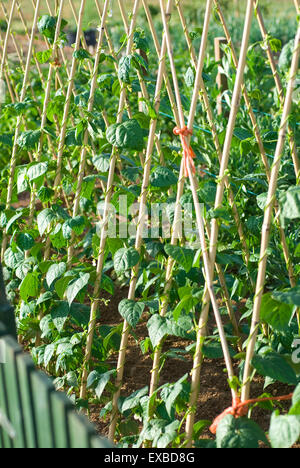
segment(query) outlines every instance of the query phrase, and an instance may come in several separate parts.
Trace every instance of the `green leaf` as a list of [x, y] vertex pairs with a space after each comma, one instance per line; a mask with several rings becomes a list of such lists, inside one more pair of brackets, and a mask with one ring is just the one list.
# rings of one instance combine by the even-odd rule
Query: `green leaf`
[[29, 260], [26, 260], [20, 264], [18, 266], [16, 269], [16, 275], [19, 279], [23, 280], [26, 276], [32, 269], [32, 263], [29, 258]]
[[136, 408], [140, 403], [141, 398], [142, 398], [148, 394], [148, 386], [146, 386], [141, 389], [136, 391], [129, 396], [127, 397], [121, 397], [118, 404], [120, 413], [124, 413], [129, 410]]
[[289, 289], [285, 291], [276, 291], [272, 293], [272, 296], [275, 300], [283, 303], [300, 307], [300, 286], [296, 286], [296, 287]]
[[234, 136], [240, 140], [242, 140], [240, 141], [246, 140], [250, 138], [253, 138], [253, 134], [249, 130], [242, 128], [236, 128], [234, 131]]
[[63, 276], [66, 271], [66, 264], [63, 262], [60, 263], [51, 265], [47, 273], [46, 278], [47, 283], [49, 288], [50, 288], [54, 281], [59, 278]]
[[137, 302], [133, 300], [125, 299], [120, 302], [119, 307], [119, 312], [122, 317], [127, 321], [132, 328], [136, 328], [136, 327], [139, 322], [144, 310], [145, 306], [145, 304], [141, 302]]
[[66, 293], [69, 305], [70, 306], [77, 296], [82, 289], [86, 287], [88, 283], [90, 278], [90, 273], [85, 273], [87, 274], [84, 274], [70, 285], [68, 287]]
[[186, 72], [185, 76], [184, 77], [187, 88], [188, 87], [192, 88], [194, 86], [195, 78], [195, 73], [193, 68], [191, 67], [189, 67]]
[[73, 56], [75, 58], [80, 61], [82, 61], [86, 59], [91, 59], [92, 57], [90, 53], [86, 50], [84, 49], [80, 49], [76, 51], [74, 51]]
[[48, 163], [44, 162], [43, 162], [32, 165], [28, 168], [27, 172], [27, 176], [29, 180], [29, 181], [33, 181], [37, 179], [46, 173], [48, 169]]
[[110, 380], [112, 376], [116, 373], [115, 369], [114, 369], [101, 374], [100, 372], [96, 370], [91, 373], [88, 378], [87, 384], [88, 388], [92, 387], [92, 385], [95, 389], [96, 396], [100, 399], [107, 384]]
[[15, 222], [16, 221], [23, 216], [23, 213], [21, 212], [17, 214], [11, 218], [10, 219], [7, 224], [6, 227], [7, 232], [8, 232], [10, 228]]
[[137, 151], [142, 151], [144, 147], [144, 133], [137, 120], [133, 119], [129, 119], [123, 123], [111, 125], [106, 132], [106, 137], [109, 143], [113, 146], [123, 149], [129, 149]]
[[231, 415], [226, 415], [221, 421], [218, 426], [217, 433], [217, 447], [222, 449], [227, 448], [235, 449], [248, 448], [259, 448], [259, 440], [268, 444], [267, 438], [261, 428], [252, 420], [244, 418], [235, 418]]
[[299, 383], [295, 390], [293, 395], [292, 404], [294, 405], [300, 402], [300, 385]]
[[176, 336], [184, 338], [192, 338], [190, 333], [193, 327], [192, 320], [188, 317], [180, 317], [177, 322], [161, 316], [155, 313], [149, 320], [147, 324], [150, 339], [153, 346], [156, 347], [164, 337], [169, 335]]
[[261, 311], [261, 320], [269, 325], [276, 330], [281, 331], [287, 330], [292, 316], [293, 310], [292, 306], [279, 302], [271, 297], [275, 295], [271, 293], [268, 293], [263, 296], [262, 300]]
[[48, 208], [38, 214], [37, 219], [38, 229], [41, 236], [43, 236], [43, 235], [52, 222], [56, 219], [56, 215], [52, 209]]
[[77, 217], [70, 219], [69, 219], [63, 224], [62, 229], [63, 235], [65, 239], [70, 239], [71, 237], [72, 231], [77, 235], [81, 235], [85, 228], [85, 218], [82, 216], [77, 216]]
[[280, 194], [279, 198], [280, 212], [281, 219], [284, 221], [285, 219], [292, 220], [300, 218], [300, 186], [290, 187], [286, 192]]
[[194, 259], [194, 252], [193, 250], [178, 246], [172, 245], [166, 245], [165, 247], [165, 251], [167, 255], [173, 258], [177, 263], [183, 267], [187, 274], [190, 271], [193, 265]]
[[19, 233], [17, 237], [17, 244], [20, 249], [24, 251], [28, 251], [29, 250], [34, 246], [35, 242], [33, 237], [28, 233]]
[[184, 386], [184, 382], [186, 381], [188, 374], [185, 374], [179, 381], [172, 385], [166, 387], [162, 390], [161, 395], [162, 400], [165, 402], [167, 412], [170, 418], [172, 417], [172, 409], [174, 409], [175, 403], [178, 396], [183, 392]]
[[300, 436], [300, 419], [298, 416], [290, 415], [280, 415], [278, 416], [275, 411], [272, 415], [270, 428], [269, 435], [272, 447], [273, 448], [283, 449], [292, 447], [298, 440]]
[[38, 24], [38, 29], [41, 34], [50, 39], [54, 39], [56, 26], [56, 18], [49, 15], [44, 15], [39, 19]]
[[150, 182], [153, 187], [162, 188], [171, 187], [169, 186], [173, 185], [177, 184], [178, 179], [177, 178], [171, 170], [166, 167], [161, 166], [157, 166], [152, 173], [150, 178]]
[[258, 196], [257, 197], [257, 203], [260, 209], [263, 210], [265, 209], [267, 202], [268, 197], [268, 193], [263, 193]]
[[59, 303], [52, 309], [51, 313], [51, 317], [54, 324], [59, 333], [61, 333], [68, 318], [70, 313], [70, 309], [68, 303], [63, 301]]
[[149, 50], [149, 44], [144, 32], [145, 31], [135, 31], [133, 35], [133, 48], [142, 50], [147, 53]]
[[153, 446], [159, 448], [166, 448], [169, 444], [173, 442], [177, 435], [177, 431], [180, 424], [180, 422], [176, 420], [165, 426], [163, 433], [158, 435], [154, 440], [153, 442]]
[[48, 203], [51, 199], [54, 194], [54, 191], [49, 187], [42, 186], [38, 191], [37, 194], [37, 196], [42, 203]]
[[26, 302], [27, 302], [28, 298], [31, 297], [37, 297], [39, 293], [40, 287], [40, 285], [38, 277], [36, 273], [28, 273], [24, 279], [23, 280], [20, 286], [20, 295], [22, 299]]
[[46, 369], [54, 355], [55, 351], [55, 343], [50, 343], [52, 344], [47, 345], [45, 349], [44, 356], [44, 366]]
[[40, 51], [36, 53], [36, 57], [38, 61], [40, 64], [44, 64], [48, 62], [51, 59], [52, 55], [52, 49], [50, 48], [44, 51]]
[[128, 84], [129, 82], [130, 84], [130, 73], [132, 60], [133, 56], [131, 55], [127, 55], [129, 56], [122, 57], [119, 62], [118, 75], [121, 81]]
[[140, 256], [138, 252], [133, 248], [122, 248], [117, 251], [114, 257], [114, 267], [116, 272], [122, 272], [131, 269], [135, 266], [136, 266], [139, 261]]
[[47, 291], [40, 295], [36, 303], [37, 306], [44, 303], [49, 301], [53, 299], [53, 293], [49, 291]]
[[41, 132], [40, 130], [31, 130], [29, 131], [23, 132], [19, 137], [17, 141], [18, 146], [22, 149], [27, 150], [31, 150], [35, 148], [39, 141], [40, 140]]
[[292, 406], [289, 412], [290, 415], [295, 415], [300, 417], [300, 385], [299, 383], [294, 392], [292, 400]]
[[9, 248], [5, 251], [4, 258], [5, 264], [8, 268], [15, 269], [19, 266], [19, 264], [23, 262], [24, 260], [24, 253], [23, 253], [19, 251], [15, 252], [11, 249], [13, 248]]
[[110, 154], [100, 154], [102, 155], [98, 155], [94, 156], [93, 161], [93, 163], [96, 168], [99, 172], [104, 173], [108, 172], [110, 165]]
[[[223, 358], [223, 351], [222, 347], [220, 343], [215, 342], [215, 343], [204, 344], [203, 347], [203, 355], [208, 358], [211, 359], [219, 359]], [[232, 357], [236, 354], [235, 350], [231, 347], [229, 347], [229, 351]]]
[[266, 356], [255, 355], [252, 360], [252, 365], [257, 371], [260, 375], [271, 378], [280, 382], [292, 385], [297, 385], [297, 378], [295, 372], [282, 356], [278, 354], [272, 352], [265, 355]]
[[55, 284], [55, 290], [57, 293], [60, 299], [63, 299], [65, 292], [69, 284], [74, 278], [71, 276], [65, 276], [62, 278], [57, 280]]

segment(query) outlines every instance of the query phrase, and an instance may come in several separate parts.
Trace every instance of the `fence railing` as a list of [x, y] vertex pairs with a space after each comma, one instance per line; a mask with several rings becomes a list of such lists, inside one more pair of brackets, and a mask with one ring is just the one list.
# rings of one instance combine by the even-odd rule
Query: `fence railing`
[[[0, 320], [0, 448], [107, 448], [111, 446], [107, 440], [98, 436], [95, 429], [84, 416], [77, 413], [68, 398], [61, 392], [56, 392], [51, 380], [42, 372], [36, 369], [32, 360], [29, 355], [25, 354], [13, 336], [14, 330], [13, 310], [6, 301], [2, 281], [0, 281], [0, 317], [9, 325], [10, 331]], [[0, 266], [1, 276], [2, 278], [2, 271]]]

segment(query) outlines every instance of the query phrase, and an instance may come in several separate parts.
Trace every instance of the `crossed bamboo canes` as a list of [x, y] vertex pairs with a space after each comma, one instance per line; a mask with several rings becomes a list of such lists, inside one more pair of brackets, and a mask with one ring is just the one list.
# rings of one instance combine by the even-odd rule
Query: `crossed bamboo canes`
[[[41, 126], [41, 136], [36, 156], [36, 160], [39, 161], [43, 150], [43, 139], [47, 116], [47, 108], [50, 101], [50, 97], [52, 81], [53, 71], [54, 69], [56, 78], [57, 78], [65, 97], [66, 93], [63, 85], [63, 81], [58, 71], [57, 67], [50, 62], [48, 77], [46, 83], [44, 84], [45, 90], [45, 95]], [[71, 71], [69, 70], [67, 60], [63, 51], [64, 50], [58, 48], [58, 42], [63, 10], [65, 4], [65, 0], [61, 0], [61, 3], [58, 15], [52, 53], [52, 58], [56, 58], [58, 54], [59, 49], [65, 66], [66, 72], [70, 83], [70, 76]], [[29, 225], [30, 227], [33, 222], [35, 205], [36, 195], [35, 186], [31, 192], [30, 206]], [[50, 253], [50, 239], [48, 238], [46, 242], [46, 246], [45, 259], [47, 259]], [[54, 119], [58, 135], [60, 135], [61, 131], [58, 120], [55, 115]], [[61, 167], [58, 160], [57, 167], [57, 173], [61, 172]], [[47, 5], [50, 15], [54, 15], [53, 14], [48, 1]], [[73, 85], [72, 90], [73, 97], [76, 97], [76, 93]], [[63, 194], [68, 208], [68, 201], [63, 191]], [[46, 45], [49, 47], [49, 41], [45, 38]], [[55, 153], [51, 144], [50, 148], [53, 154]], [[55, 191], [59, 189], [59, 187], [54, 186]], [[74, 20], [78, 23], [77, 16]], [[71, 167], [68, 160], [69, 168], [71, 171]]]
[[[140, 84], [141, 90], [141, 95], [144, 99], [149, 100], [149, 95], [145, 81], [140, 70], [137, 70], [138, 79]], [[119, 0], [118, 2], [126, 33], [128, 34], [129, 31], [128, 26], [128, 22], [126, 17], [126, 13], [123, 2]], [[160, 158], [160, 162], [164, 164], [164, 158], [159, 139], [158, 140], [157, 135], [155, 135], [154, 140], [156, 148], [157, 151]]]
[[[251, 0], [248, 0], [245, 21], [241, 50], [232, 100], [232, 104], [223, 151], [217, 189], [215, 204], [215, 208], [222, 206], [225, 186], [225, 178], [230, 155], [230, 151], [234, 128], [240, 101], [243, 78], [246, 62], [247, 51], [249, 40], [253, 14], [253, 5]], [[213, 281], [213, 269], [211, 269], [206, 278], [206, 290], [204, 294], [203, 306], [198, 326], [196, 349], [192, 372], [191, 392], [190, 397], [188, 414], [186, 424], [186, 434], [187, 448], [192, 445], [194, 422], [195, 418], [196, 404], [199, 392], [200, 375], [203, 356], [202, 350], [206, 333], [206, 326], [208, 318], [209, 308], [209, 302], [208, 285]], [[212, 220], [210, 246], [209, 253], [211, 263], [215, 262], [219, 229], [218, 220]]]
[[[88, 365], [90, 360], [98, 310], [99, 294], [101, 287], [101, 281], [105, 255], [105, 250], [107, 235], [107, 230], [109, 219], [109, 206], [111, 199], [113, 188], [115, 169], [118, 156], [118, 151], [116, 147], [113, 147], [110, 162], [110, 166], [107, 184], [107, 188], [105, 198], [104, 212], [103, 219], [97, 264], [95, 285], [91, 307], [86, 346], [80, 393], [81, 398], [85, 398], [86, 394], [88, 371]], [[139, 0], [135, 0], [131, 20], [130, 28], [127, 45], [126, 55], [129, 55], [132, 49], [133, 43], [133, 35], [137, 17], [139, 4]], [[125, 84], [122, 84], [118, 111], [117, 116], [117, 123], [121, 123], [125, 106], [126, 90]]]
[[[73, 212], [73, 217], [77, 216], [79, 208], [79, 203], [85, 165], [85, 157], [86, 151], [84, 147], [81, 154], [79, 177], [76, 193], [74, 201]], [[101, 27], [102, 35], [105, 34], [109, 47], [110, 52], [117, 60], [116, 54], [115, 54], [110, 36], [105, 25], [105, 21], [102, 20], [103, 25]], [[148, 92], [144, 81], [140, 72], [138, 70], [138, 77], [139, 81], [142, 91], [142, 95], [145, 99], [149, 99]], [[129, 27], [124, 10], [123, 2], [119, 2], [119, 5], [121, 12], [125, 29], [127, 34], [129, 33]], [[68, 251], [68, 263], [71, 263], [74, 249], [73, 244], [73, 240], [74, 236], [73, 234]], [[132, 113], [126, 90], [125, 88], [124, 91], [126, 93], [125, 97], [126, 109], [130, 118], [132, 118]], [[159, 155], [162, 155], [161, 145], [155, 134], [155, 142], [157, 151]], [[96, 81], [97, 75], [94, 74], [94, 78], [95, 82], [91, 89], [94, 95], [96, 88], [97, 83]], [[101, 18], [102, 14], [98, 0], [95, 0], [96, 5], [98, 12]], [[118, 74], [118, 66], [116, 62], [114, 62], [114, 66]], [[99, 55], [101, 52], [101, 46], [98, 50]], [[95, 68], [93, 73], [97, 73], [97, 69]], [[86, 138], [88, 137], [88, 133], [86, 130]], [[119, 77], [120, 84], [122, 87], [122, 83]], [[92, 104], [90, 100], [91, 107], [90, 112], [92, 109]], [[102, 38], [101, 41], [102, 44]]]
[[[104, 6], [99, 33], [96, 56], [95, 55], [94, 68], [92, 74], [90, 92], [88, 104], [88, 113], [92, 112], [94, 104], [94, 98], [97, 87], [98, 68], [102, 51], [102, 45], [104, 37], [105, 32], [104, 28], [108, 11], [109, 4], [109, 0], [105, 0]], [[85, 171], [86, 164], [87, 148], [89, 133], [87, 128], [84, 133], [83, 142], [83, 146], [81, 151], [80, 160], [78, 179], [76, 191], [74, 200], [73, 209], [73, 218], [77, 217], [79, 210], [80, 198]], [[70, 265], [72, 262], [72, 258], [74, 250], [73, 244], [74, 236], [73, 234], [68, 251], [68, 264]]]
[[[43, 149], [43, 143], [45, 130], [47, 119], [47, 113], [48, 105], [50, 101], [52, 81], [54, 67], [50, 60], [47, 82], [46, 80], [45, 94], [42, 113], [41, 124], [40, 128], [41, 134], [35, 159], [39, 163], [41, 158]], [[55, 57], [57, 53], [58, 47], [58, 42], [61, 26], [62, 16], [63, 12], [64, 0], [61, 0], [60, 3], [55, 32], [53, 49], [52, 52], [51, 59]], [[28, 224], [30, 228], [33, 222], [35, 206], [36, 194], [36, 187], [34, 183], [31, 193], [29, 211], [29, 219]], [[53, 146], [52, 149], [53, 152]]]
[[[263, 142], [260, 133], [256, 117], [252, 108], [250, 99], [247, 92], [245, 84], [243, 83], [242, 88], [242, 92], [250, 118], [258, 145], [265, 170], [268, 182], [270, 182], [270, 166], [266, 154]], [[276, 224], [278, 229], [283, 252], [284, 257], [288, 273], [290, 283], [292, 287], [296, 286], [296, 277], [284, 230], [281, 225], [279, 215], [279, 210], [277, 200], [274, 206], [276, 217]], [[238, 67], [238, 61], [232, 39], [223, 14], [219, 4], [217, 0], [214, 0], [216, 9], [223, 27], [227, 41], [231, 51], [233, 63], [236, 68]], [[290, 134], [291, 151], [294, 155], [293, 159], [295, 163], [294, 166], [296, 178], [298, 173], [297, 164], [298, 159], [297, 155], [296, 146], [291, 133]], [[254, 10], [260, 20], [260, 24], [262, 27], [262, 16], [255, 0], [253, 3]], [[278, 90], [283, 99], [284, 97], [280, 87], [279, 76], [275, 81]], [[269, 58], [273, 57], [270, 50]], [[273, 58], [272, 62], [276, 69]]]
[[0, 67], [0, 80], [4, 79], [3, 78], [5, 66], [5, 62], [7, 57], [8, 47], [8, 42], [12, 25], [13, 17], [16, 4], [16, 0], [12, 0], [11, 8], [5, 36], [4, 45], [3, 43], [2, 57]]
[[249, 397], [250, 393], [250, 386], [251, 362], [254, 354], [257, 335], [260, 322], [260, 311], [265, 282], [268, 253], [267, 251], [269, 243], [273, 210], [276, 199], [276, 193], [278, 178], [287, 130], [287, 124], [291, 108], [295, 80], [298, 68], [300, 49], [300, 26], [297, 32], [288, 86], [282, 115], [278, 141], [276, 149], [274, 162], [272, 166], [270, 181], [262, 231], [261, 246], [259, 265], [252, 319], [250, 338], [248, 343], [244, 373], [242, 393], [242, 401], [246, 401]]
[[[20, 99], [18, 91], [12, 80], [11, 76], [11, 72], [9, 68], [9, 61], [7, 56], [6, 55], [5, 62], [5, 68], [3, 73], [5, 78], [5, 82], [7, 86], [11, 100], [13, 104], [17, 101], [16, 100], [20, 102]], [[22, 57], [18, 54], [18, 57], [20, 61], [22, 68], [24, 72], [24, 66]], [[27, 130], [26, 120], [24, 116], [23, 115], [22, 119], [25, 130]], [[31, 152], [28, 152], [30, 162], [34, 161], [33, 160], [33, 156], [32, 156]], [[3, 47], [3, 41], [1, 32], [0, 31], [0, 36], [1, 44]], [[14, 40], [14, 46], [16, 47], [17, 45]], [[3, 3], [1, 6], [4, 7]]]
[[[175, 206], [174, 222], [173, 223], [171, 244], [175, 245], [181, 236], [180, 228], [181, 226], [181, 207], [180, 200], [182, 196], [185, 180], [183, 173], [183, 167], [182, 165], [180, 173], [177, 192], [177, 198]], [[160, 312], [160, 316], [165, 316], [168, 310], [169, 298], [169, 294], [172, 284], [172, 273], [174, 265], [174, 261], [170, 256], [167, 264], [166, 281]], [[153, 366], [151, 375], [150, 396], [155, 392], [158, 385], [161, 350], [162, 352], [163, 339], [155, 349]], [[216, 266], [220, 282], [220, 283], [224, 288], [225, 302], [232, 322], [237, 335], [239, 336], [238, 326], [233, 312], [222, 269], [217, 264]], [[206, 16], [205, 25], [202, 37], [202, 45], [200, 55], [199, 66], [202, 71], [208, 30], [209, 17], [208, 13]], [[180, 121], [178, 116], [174, 113], [176, 125], [180, 127]], [[200, 71], [198, 74], [198, 79], [202, 88], [203, 82]], [[195, 112], [196, 106], [196, 96], [195, 94], [194, 108], [191, 112]], [[207, 225], [208, 237], [211, 236]], [[195, 58], [195, 67], [197, 71], [197, 62]], [[171, 107], [175, 108], [176, 104]]]
[[[14, 33], [10, 30], [10, 35], [16, 51], [21, 69], [24, 75], [25, 69], [21, 52], [15, 37]], [[8, 17], [6, 8], [2, 1], [0, 2], [4, 17], [7, 22], [8, 22]], [[34, 90], [30, 82], [29, 84], [29, 88], [30, 86], [31, 93], [36, 104], [38, 101]], [[41, 114], [40, 109], [37, 105], [37, 110], [39, 113], [40, 118]]]
[[[266, 51], [271, 68], [274, 79], [281, 104], [283, 106], [285, 101], [284, 90], [277, 68], [276, 64], [268, 38], [268, 35], [264, 21], [263, 16], [259, 7], [257, 6], [255, 12], [261, 33], [263, 39], [266, 45], [267, 49]], [[288, 138], [295, 171], [297, 184], [300, 184], [300, 164], [297, 152], [297, 148], [293, 131], [288, 124]], [[256, 0], [252, 0], [255, 2], [256, 4]]]
[[[249, 269], [250, 253], [242, 223], [236, 203], [234, 194], [229, 181], [226, 176], [225, 182], [228, 193], [228, 199], [233, 215], [241, 243], [243, 256], [247, 267]], [[219, 161], [221, 163], [222, 154], [222, 150], [219, 139], [217, 130], [214, 122], [214, 118], [208, 95], [202, 76], [200, 76], [200, 88], [199, 97], [203, 102], [205, 112], [207, 116], [210, 129], [213, 137], [213, 141], [215, 146]], [[226, 282], [224, 273], [220, 265], [216, 263], [216, 269], [222, 290], [227, 310], [236, 335], [238, 338], [240, 336], [240, 332], [234, 310], [231, 301]], [[186, 40], [194, 68], [197, 70], [197, 60], [195, 50], [191, 40], [181, 4], [181, 0], [176, 0], [175, 2]], [[210, 237], [210, 230], [208, 225], [206, 222], [206, 229], [208, 233], [208, 237]], [[254, 290], [254, 284], [250, 275], [250, 281]]]
[[[144, 173], [141, 193], [135, 248], [140, 254], [143, 241], [143, 236], [145, 225], [147, 218], [146, 205], [150, 175], [153, 149], [155, 141], [155, 135], [157, 124], [157, 118], [151, 120], [149, 132], [148, 142], [145, 160]], [[120, 395], [123, 378], [126, 354], [129, 335], [131, 328], [128, 322], [124, 320], [119, 354], [117, 368], [116, 384], [117, 390], [114, 394], [112, 404], [112, 409], [109, 433], [109, 437], [112, 441], [114, 438], [118, 414], [118, 400]], [[167, 47], [166, 37], [164, 36], [160, 53], [159, 64], [154, 101], [154, 108], [157, 114], [159, 113], [162, 86], [165, 70], [165, 58]], [[128, 296], [128, 300], [135, 300], [135, 294], [140, 265], [137, 264], [132, 271]]]
[[[69, 117], [69, 113], [74, 87], [74, 82], [77, 66], [78, 61], [75, 54], [73, 54], [71, 69], [68, 75], [68, 86], [65, 103], [63, 116], [59, 138], [57, 156], [57, 167], [55, 179], [54, 183], [55, 191], [54, 196], [53, 203], [55, 203], [58, 197], [60, 190], [61, 181], [61, 177], [63, 158], [67, 128]], [[79, 50], [80, 46], [80, 40], [82, 32], [83, 24], [83, 18], [86, 2], [86, 0], [81, 0], [78, 21], [78, 27], [76, 40], [75, 47], [75, 52]], [[49, 236], [46, 241], [45, 253], [44, 255], [45, 261], [49, 258], [51, 246], [51, 241]]]
[[[225, 182], [228, 193], [228, 199], [237, 228], [242, 248], [244, 258], [247, 268], [249, 268], [250, 257], [250, 253], [242, 223], [235, 201], [235, 197], [228, 179], [226, 176]], [[214, 117], [205, 85], [202, 76], [200, 79], [200, 97], [203, 101], [204, 109], [208, 119], [209, 126], [211, 130], [215, 147], [218, 155], [219, 162], [221, 162], [222, 154], [222, 149], [220, 143], [216, 126], [214, 121]], [[195, 51], [191, 40], [181, 4], [181, 0], [176, 0], [176, 5], [184, 33], [195, 70], [197, 67], [197, 61]], [[250, 280], [252, 283], [252, 279], [250, 275]]]
[[[22, 116], [18, 116], [16, 124], [12, 154], [10, 164], [8, 186], [7, 192], [6, 207], [7, 210], [10, 207], [13, 191], [14, 178], [17, 161], [18, 145], [18, 140], [20, 133], [21, 128]], [[20, 96], [20, 102], [23, 102], [26, 96], [27, 87], [33, 49], [33, 44], [35, 36], [35, 31], [37, 24], [40, 5], [40, 0], [37, 0], [34, 16], [30, 41], [28, 51], [27, 58], [24, 75], [22, 88]], [[8, 37], [11, 26], [14, 10], [17, 1], [13, 0], [5, 42], [3, 55], [3, 59], [5, 56], [7, 51], [7, 47]], [[1, 259], [3, 260], [8, 240], [8, 234], [6, 229], [4, 229], [3, 234], [1, 254]], [[2, 75], [2, 66], [1, 64], [0, 79]]]

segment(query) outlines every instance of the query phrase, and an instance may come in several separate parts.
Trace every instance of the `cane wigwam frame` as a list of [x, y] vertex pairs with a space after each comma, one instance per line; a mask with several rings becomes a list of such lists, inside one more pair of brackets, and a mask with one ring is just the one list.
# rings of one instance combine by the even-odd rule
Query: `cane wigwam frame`
[[[196, 411], [200, 388], [204, 342], [206, 338], [210, 307], [212, 306], [230, 383], [236, 378], [220, 311], [224, 303], [240, 350], [242, 350], [241, 332], [224, 271], [218, 260], [218, 243], [222, 227], [218, 216], [212, 217], [211, 221], [202, 213], [198, 195], [198, 185], [202, 172], [197, 163], [194, 171], [193, 154], [195, 121], [200, 108], [206, 119], [206, 124], [219, 165], [214, 210], [219, 211], [225, 202], [229, 204], [246, 272], [254, 298], [251, 333], [247, 342], [244, 375], [242, 386], [242, 401], [249, 398], [252, 371], [251, 367], [260, 321], [261, 302], [264, 291], [272, 218], [277, 229], [291, 287], [296, 287], [298, 279], [285, 230], [282, 225], [276, 192], [279, 172], [284, 149], [288, 153], [294, 169], [296, 185], [300, 183], [300, 168], [294, 126], [289, 122], [295, 81], [298, 70], [300, 29], [296, 34], [290, 74], [285, 87], [281, 80], [258, 0], [246, 0], [244, 30], [239, 52], [235, 49], [220, 0], [207, 0], [201, 33], [200, 47], [198, 57], [189, 29], [183, 0], [160, 0], [157, 12], [162, 27], [158, 29], [148, 0], [133, 0], [129, 12], [122, 0], [115, 0], [113, 7], [117, 10], [126, 38], [120, 48], [116, 50], [110, 16], [111, 0], [93, 0], [98, 16], [98, 36], [94, 50], [90, 55], [83, 30], [88, 1], [81, 0], [78, 13], [72, 0], [58, 0], [53, 10], [51, 2], [40, 0], [33, 1], [33, 18], [30, 32], [23, 13], [21, 0], [12, 0], [8, 8], [0, 1], [7, 27], [0, 37], [0, 79], [6, 83], [11, 103], [24, 103], [29, 96], [35, 103], [40, 121], [38, 143], [35, 149], [27, 152], [28, 163], [41, 163], [45, 150], [52, 154], [54, 205], [62, 198], [70, 220], [77, 220], [80, 214], [80, 201], [85, 180], [89, 175], [89, 162], [96, 157], [95, 141], [91, 141], [91, 122], [102, 63], [105, 55], [109, 56], [118, 79], [114, 84], [119, 100], [114, 116], [108, 115], [104, 105], [102, 111], [104, 130], [133, 119], [146, 105], [150, 110], [146, 149], [137, 151], [143, 174], [138, 201], [137, 228], [134, 247], [140, 259], [130, 270], [127, 300], [132, 303], [138, 300], [137, 289], [142, 267], [144, 243], [143, 232], [147, 215], [145, 207], [152, 197], [149, 189], [154, 158], [164, 167], [166, 163], [159, 132], [162, 98], [167, 96], [173, 114], [168, 116], [180, 137], [176, 142], [186, 157], [182, 158], [177, 185], [170, 243], [173, 247], [186, 241], [179, 228], [182, 217], [181, 199], [186, 190], [191, 192], [196, 218], [197, 233], [200, 240], [202, 268], [205, 284], [199, 319], [195, 323], [196, 341], [193, 365], [190, 376], [190, 394], [186, 417], [184, 446], [192, 447]], [[258, 263], [258, 277], [254, 275], [243, 215], [239, 209], [229, 171], [232, 146], [238, 113], [242, 107], [246, 108], [259, 156], [257, 162], [264, 169], [268, 192], [261, 235], [261, 250]], [[281, 107], [281, 121], [274, 161], [271, 166], [257, 117], [244, 79], [252, 23], [257, 21]], [[84, 358], [81, 371], [80, 397], [83, 401], [87, 397], [88, 377], [92, 367], [92, 352], [97, 322], [108, 242], [107, 235], [111, 204], [117, 179], [124, 183], [122, 155], [117, 144], [112, 144], [107, 178], [100, 183], [104, 205], [98, 242], [94, 247], [93, 287], [89, 294], [90, 315], [84, 343]], [[227, 42], [226, 53], [230, 55], [235, 76], [230, 110], [223, 145], [214, 111], [216, 103], [210, 96], [203, 75], [213, 13], [222, 27]], [[78, 67], [89, 76], [89, 94], [86, 98], [86, 106], [80, 104], [79, 114], [83, 124], [81, 148], [76, 173], [70, 161], [65, 161], [66, 142], [72, 125], [76, 126], [72, 112], [72, 101], [78, 99], [80, 87], [76, 81]], [[193, 91], [188, 110], [184, 108], [176, 61], [176, 41], [172, 34], [172, 22], [175, 15], [188, 52], [194, 77]], [[109, 437], [113, 440], [116, 433], [129, 337], [133, 327], [124, 319], [115, 373], [114, 390], [110, 411]], [[16, 121], [8, 175], [5, 210], [9, 211], [13, 203], [13, 192], [19, 160], [19, 143], [22, 132], [29, 130], [27, 121], [21, 113]], [[151, 78], [152, 96], [146, 71], [147, 59], [141, 54], [136, 59], [135, 36], [142, 15], [152, 42], [152, 52], [157, 58], [157, 71]], [[175, 261], [170, 255], [165, 262], [165, 282], [160, 286], [159, 317], [163, 320], [169, 312]], [[43, 13], [56, 17], [54, 40], [44, 39], [43, 50], [48, 49], [49, 55], [46, 61], [39, 63], [37, 51], [41, 49], [41, 39], [37, 33], [38, 20]], [[68, 4], [71, 9], [77, 32], [72, 54], [66, 53], [60, 38], [64, 7]], [[130, 99], [130, 87], [122, 77], [121, 61], [124, 56], [136, 60], [137, 78], [135, 85], [139, 90], [136, 110]], [[155, 395], [159, 387], [164, 335], [153, 348], [153, 366], [151, 371], [149, 397]], [[51, 133], [47, 126], [47, 112], [53, 95], [59, 91], [65, 100], [61, 117], [54, 116], [55, 131]], [[33, 181], [25, 219], [30, 229], [40, 223], [36, 212], [38, 187]], [[51, 237], [51, 221], [40, 232], [41, 251], [45, 265], [54, 253]], [[78, 261], [75, 241], [77, 230], [71, 230], [66, 256], [66, 268], [71, 277]], [[23, 76], [21, 89], [15, 87], [11, 74], [15, 65], [11, 60], [10, 47], [13, 47]], [[18, 17], [29, 41], [24, 54], [15, 37], [14, 21]], [[43, 103], [39, 102], [29, 77], [34, 66], [44, 91]], [[4, 227], [2, 236], [1, 259], [5, 264], [5, 255], [13, 237], [9, 228]], [[74, 198], [65, 190], [63, 176], [65, 166], [75, 185]], [[221, 299], [217, 295], [215, 275], [222, 290]], [[232, 397], [237, 398], [238, 390], [231, 386]], [[47, 201], [42, 204], [43, 211], [51, 209]], [[299, 15], [299, 1], [294, 0], [296, 11]], [[300, 313], [297, 309], [298, 321], [300, 325]]]

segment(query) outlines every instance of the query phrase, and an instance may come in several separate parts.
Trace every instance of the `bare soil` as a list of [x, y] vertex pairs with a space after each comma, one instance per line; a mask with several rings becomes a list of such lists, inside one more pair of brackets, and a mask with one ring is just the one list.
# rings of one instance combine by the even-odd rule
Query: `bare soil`
[[[205, 359], [202, 368], [200, 393], [197, 407], [196, 420], [213, 420], [228, 407], [232, 404], [230, 391], [228, 385], [224, 359]], [[149, 354], [143, 355], [139, 344], [148, 334], [146, 325], [148, 317], [146, 315], [134, 331], [134, 336], [130, 335], [127, 352], [123, 386], [121, 392], [121, 396], [127, 396], [137, 390], [149, 385], [152, 366], [152, 360]], [[167, 383], [174, 383], [186, 373], [190, 374], [193, 364], [193, 355], [185, 355], [184, 360], [171, 358], [167, 360], [161, 374], [160, 385]], [[113, 297], [106, 295], [110, 301], [108, 306], [102, 304], [100, 323], [116, 326], [123, 322], [118, 312], [118, 304], [122, 299], [127, 297], [127, 289], [117, 289]], [[251, 397], [256, 399], [266, 391], [274, 396], [286, 395], [291, 393], [293, 389], [289, 386], [277, 383], [264, 390], [264, 379], [256, 375], [252, 385]], [[109, 421], [100, 420], [101, 405], [93, 405], [90, 409], [90, 420], [95, 424], [98, 431], [102, 436], [108, 436]], [[256, 406], [251, 416], [266, 432], [269, 427], [271, 413]], [[192, 342], [169, 336], [164, 345], [165, 350], [173, 348], [183, 349]], [[289, 402], [282, 402], [279, 407], [283, 411], [288, 410], [290, 406]], [[111, 358], [112, 365], [116, 366], [118, 356], [116, 352]], [[207, 429], [203, 434], [203, 438], [213, 439], [212, 435]], [[300, 448], [299, 444], [294, 448]], [[236, 364], [236, 374], [238, 369]]]

